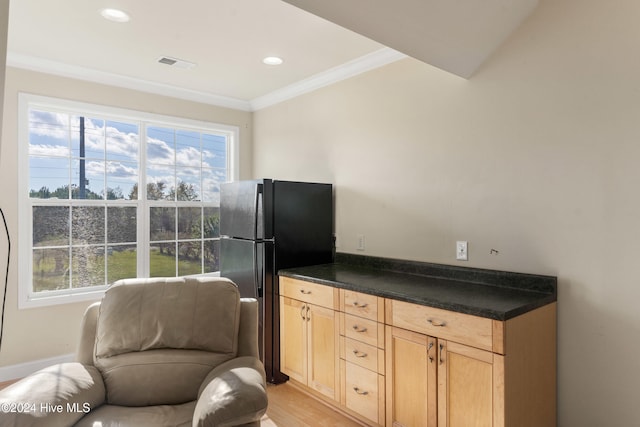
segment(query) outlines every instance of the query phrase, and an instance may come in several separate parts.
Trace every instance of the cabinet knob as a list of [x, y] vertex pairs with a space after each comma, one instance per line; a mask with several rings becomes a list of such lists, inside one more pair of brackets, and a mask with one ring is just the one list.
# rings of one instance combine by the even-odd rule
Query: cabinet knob
[[432, 319], [427, 319], [428, 322], [432, 325], [436, 327], [442, 327], [446, 326], [446, 322]]
[[353, 353], [356, 357], [361, 358], [367, 357], [367, 353], [361, 352], [360, 351], [356, 349], [357, 350], [353, 350]]
[[368, 393], [367, 391], [361, 390], [357, 387], [353, 387], [353, 390], [358, 394], [363, 395], [367, 395]]

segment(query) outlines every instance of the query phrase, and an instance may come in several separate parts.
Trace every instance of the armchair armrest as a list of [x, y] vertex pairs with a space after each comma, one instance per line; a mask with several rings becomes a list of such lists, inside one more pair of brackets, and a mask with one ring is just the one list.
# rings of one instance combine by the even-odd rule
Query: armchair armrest
[[105, 399], [105, 390], [102, 378], [98, 370], [94, 367], [73, 362], [54, 365], [36, 372], [0, 391], [0, 425], [17, 427], [28, 426], [68, 426], [72, 425], [88, 412], [104, 403]]
[[99, 301], [92, 304], [86, 309], [82, 319], [80, 331], [80, 338], [76, 353], [75, 361], [87, 365], [93, 365], [93, 356], [96, 337], [97, 321], [101, 303], [100, 301]]
[[200, 389], [193, 418], [193, 426], [206, 427], [204, 426], [219, 427], [236, 426], [259, 421], [266, 411], [268, 402], [266, 388], [266, 381], [264, 367], [258, 358], [250, 356], [245, 356], [230, 360], [213, 369], [205, 379]]

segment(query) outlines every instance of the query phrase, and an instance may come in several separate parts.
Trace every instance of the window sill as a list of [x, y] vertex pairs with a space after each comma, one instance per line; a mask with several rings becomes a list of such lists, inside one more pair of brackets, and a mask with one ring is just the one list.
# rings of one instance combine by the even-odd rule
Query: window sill
[[65, 304], [69, 304], [88, 301], [96, 301], [102, 298], [107, 287], [101, 287], [98, 289], [87, 290], [84, 292], [80, 292], [71, 294], [67, 293], [45, 293], [33, 295], [20, 295], [18, 307], [20, 309], [26, 309], [44, 307]]
[[[89, 301], [96, 301], [101, 299], [108, 288], [106, 285], [105, 287], [97, 287], [92, 289], [88, 289], [74, 293], [68, 293], [44, 292], [34, 295], [20, 295], [18, 309], [29, 309], [66, 304], [70, 304]], [[184, 277], [220, 277], [219, 271], [215, 272], [186, 276]]]

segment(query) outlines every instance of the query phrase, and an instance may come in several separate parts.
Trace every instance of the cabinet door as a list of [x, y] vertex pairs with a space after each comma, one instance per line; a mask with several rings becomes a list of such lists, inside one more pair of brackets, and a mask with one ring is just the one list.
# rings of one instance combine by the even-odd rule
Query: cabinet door
[[281, 365], [281, 370], [292, 378], [304, 384], [307, 384], [307, 339], [306, 304], [297, 300], [280, 296], [280, 315], [281, 319], [280, 323]]
[[336, 313], [330, 309], [307, 303], [306, 316], [308, 323], [308, 339], [307, 343], [308, 365], [308, 386], [329, 397], [338, 400], [338, 378], [339, 372], [338, 365], [338, 325]]
[[386, 406], [387, 426], [397, 427], [401, 426], [408, 427], [416, 426], [437, 427], [437, 400], [436, 395], [437, 389], [436, 338], [398, 328], [386, 326]]
[[438, 427], [494, 427], [493, 419], [494, 405], [493, 398], [494, 394], [498, 395], [502, 381], [498, 378], [494, 378], [494, 355], [490, 352], [443, 340], [438, 340]]

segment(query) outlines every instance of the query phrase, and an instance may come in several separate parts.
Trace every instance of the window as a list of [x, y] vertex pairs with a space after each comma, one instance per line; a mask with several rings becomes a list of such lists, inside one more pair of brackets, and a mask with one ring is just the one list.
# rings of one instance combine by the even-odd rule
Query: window
[[20, 94], [20, 236], [21, 307], [35, 306], [93, 298], [118, 279], [132, 277], [178, 276], [215, 273], [219, 268], [219, 183], [234, 179], [237, 174], [236, 160], [238, 129], [234, 127]]

